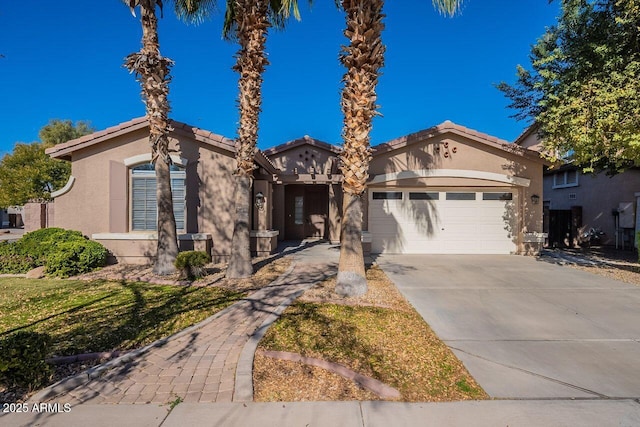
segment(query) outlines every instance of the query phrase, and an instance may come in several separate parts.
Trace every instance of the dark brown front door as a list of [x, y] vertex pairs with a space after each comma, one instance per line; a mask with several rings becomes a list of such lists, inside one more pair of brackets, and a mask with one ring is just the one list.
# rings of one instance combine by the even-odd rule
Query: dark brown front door
[[328, 193], [328, 187], [325, 185], [313, 185], [305, 187], [305, 199], [306, 203], [305, 214], [305, 237], [326, 238], [328, 227], [328, 206], [329, 202]]
[[328, 188], [326, 185], [295, 185], [288, 185], [285, 189], [285, 209], [286, 213], [285, 224], [285, 239], [297, 240], [310, 237], [323, 238], [327, 238], [328, 224], [328, 207], [329, 203]]
[[285, 189], [285, 210], [286, 214], [285, 221], [285, 239], [290, 240], [297, 240], [305, 238], [304, 213], [304, 206], [305, 202], [303, 185], [287, 185]]

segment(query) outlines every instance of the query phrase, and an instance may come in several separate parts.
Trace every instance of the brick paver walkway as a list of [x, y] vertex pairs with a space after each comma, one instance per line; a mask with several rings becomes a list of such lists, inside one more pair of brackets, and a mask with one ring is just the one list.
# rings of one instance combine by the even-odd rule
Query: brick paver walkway
[[202, 326], [166, 340], [128, 363], [108, 370], [101, 377], [83, 383], [71, 390], [65, 390], [59, 394], [55, 386], [38, 395], [52, 402], [78, 404], [158, 403], [165, 404], [180, 398], [185, 402], [230, 402], [234, 400], [238, 362], [244, 347], [268, 317], [282, 304], [288, 304], [293, 295], [327, 277], [335, 271], [335, 264], [325, 263], [312, 263], [294, 260], [292, 268], [268, 286], [257, 291], [214, 316]]

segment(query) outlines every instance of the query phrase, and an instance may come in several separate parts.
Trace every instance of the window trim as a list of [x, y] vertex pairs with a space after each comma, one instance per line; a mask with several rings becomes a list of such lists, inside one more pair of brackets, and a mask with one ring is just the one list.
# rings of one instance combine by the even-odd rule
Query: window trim
[[[152, 229], [134, 229], [133, 218], [133, 183], [135, 178], [156, 178], [156, 171], [137, 171], [134, 178], [134, 169], [139, 166], [149, 163], [148, 161], [142, 161], [128, 166], [128, 212], [129, 224], [128, 226], [129, 232], [138, 233], [142, 233], [157, 232], [157, 215], [155, 220], [156, 226]], [[186, 201], [187, 195], [187, 181], [185, 163], [181, 162], [173, 164], [180, 170], [170, 172], [170, 179], [182, 179], [184, 191], [183, 210], [183, 223], [181, 228], [176, 224], [176, 231], [180, 233], [186, 232], [187, 214], [187, 205]], [[174, 204], [174, 212], [175, 210], [175, 202]]]
[[[579, 172], [576, 168], [575, 170], [567, 170], [555, 172], [553, 175], [552, 189], [557, 189], [564, 188], [575, 187], [579, 186]], [[568, 176], [570, 172], [574, 172], [576, 178], [575, 182], [568, 182]]]

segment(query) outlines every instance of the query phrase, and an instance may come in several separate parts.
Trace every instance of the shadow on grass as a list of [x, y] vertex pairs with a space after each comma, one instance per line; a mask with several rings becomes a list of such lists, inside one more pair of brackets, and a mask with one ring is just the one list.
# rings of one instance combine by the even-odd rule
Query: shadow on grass
[[[364, 310], [371, 311], [376, 316], [384, 316], [388, 311], [383, 309], [370, 307], [366, 308], [359, 308], [341, 305], [308, 303], [298, 302], [291, 306], [266, 335], [260, 345], [270, 350], [296, 352], [306, 356], [316, 357], [320, 356], [326, 360], [344, 365], [366, 375], [372, 374], [377, 380], [386, 381], [390, 378], [384, 378], [384, 371], [380, 369], [385, 363], [383, 354], [374, 346], [359, 338], [359, 330], [355, 323], [357, 313]], [[324, 314], [323, 310], [329, 310], [331, 315]], [[282, 339], [274, 338], [281, 335]]]
[[48, 315], [4, 332], [0, 336], [23, 330], [33, 330], [50, 334], [55, 342], [52, 349], [55, 356], [72, 355], [83, 353], [133, 349], [174, 333], [208, 317], [242, 299], [243, 294], [216, 288], [166, 286], [152, 285], [140, 282], [112, 281], [101, 280], [92, 283], [96, 286], [107, 283], [117, 283], [118, 288], [111, 290], [107, 289], [105, 295], [52, 315]]
[[22, 326], [10, 329], [6, 331], [0, 333], [0, 337], [22, 330], [25, 330], [42, 323], [60, 316], [62, 316], [77, 312], [82, 309], [89, 307], [102, 301], [112, 297], [114, 294], [110, 294], [104, 296], [85, 303], [80, 304], [71, 308], [42, 318], [34, 321]]

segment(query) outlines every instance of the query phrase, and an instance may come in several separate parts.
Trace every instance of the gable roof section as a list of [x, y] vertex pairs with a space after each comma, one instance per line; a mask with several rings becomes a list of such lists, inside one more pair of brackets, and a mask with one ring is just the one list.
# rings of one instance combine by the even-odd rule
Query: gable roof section
[[539, 126], [536, 122], [523, 131], [514, 141], [513, 143], [517, 145], [521, 145], [525, 139], [538, 130]]
[[263, 151], [266, 156], [269, 156], [281, 153], [294, 148], [305, 145], [309, 145], [317, 148], [332, 152], [336, 154], [340, 154], [342, 152], [341, 148], [335, 145], [331, 144], [312, 138], [306, 135], [304, 137], [293, 140], [265, 150]]
[[383, 143], [372, 148], [374, 157], [423, 141], [445, 134], [450, 133], [464, 137], [485, 145], [513, 155], [524, 157], [543, 164], [548, 163], [537, 152], [512, 144], [505, 140], [459, 125], [447, 120], [439, 125], [411, 134]]
[[[109, 140], [118, 136], [149, 127], [146, 117], [139, 117], [112, 127], [59, 144], [47, 149], [46, 153], [52, 157], [57, 158], [68, 158], [72, 152]], [[235, 146], [234, 141], [225, 137], [178, 121], [170, 120], [169, 124], [173, 129], [169, 135], [181, 135], [190, 137], [200, 142], [221, 148], [235, 154]]]

